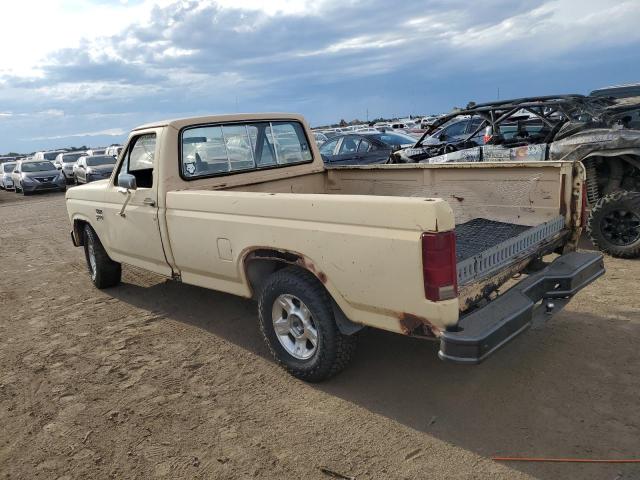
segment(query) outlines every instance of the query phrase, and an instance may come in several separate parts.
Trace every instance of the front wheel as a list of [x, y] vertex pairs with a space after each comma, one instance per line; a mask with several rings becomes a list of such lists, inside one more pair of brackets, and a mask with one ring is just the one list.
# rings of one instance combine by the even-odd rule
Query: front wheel
[[114, 286], [121, 282], [121, 264], [110, 259], [94, 230], [87, 224], [84, 229], [84, 248], [87, 265], [93, 283], [98, 289], [102, 289]]
[[295, 267], [287, 267], [272, 274], [266, 282], [260, 294], [258, 303], [260, 328], [268, 348], [276, 361], [291, 374], [300, 379], [311, 382], [318, 382], [334, 376], [345, 368], [355, 353], [356, 337], [344, 335], [339, 331], [334, 318], [330, 297], [324, 288], [314, 276], [308, 272]]
[[640, 192], [620, 191], [601, 198], [592, 209], [588, 218], [587, 229], [588, 236], [595, 246], [609, 255], [620, 258], [636, 258], [640, 256]]

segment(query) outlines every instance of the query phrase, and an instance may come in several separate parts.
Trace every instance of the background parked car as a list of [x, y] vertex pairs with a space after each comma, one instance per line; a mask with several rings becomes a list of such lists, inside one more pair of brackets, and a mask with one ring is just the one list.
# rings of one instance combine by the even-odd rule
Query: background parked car
[[[466, 118], [456, 119], [446, 124], [441, 128], [436, 130], [429, 136], [422, 141], [423, 145], [432, 145], [444, 143], [452, 144], [457, 146], [461, 142], [466, 139], [471, 134], [482, 124], [482, 119], [477, 117], [473, 118], [467, 116]], [[484, 130], [479, 132], [469, 140], [479, 146], [484, 144]]]
[[110, 155], [117, 158], [120, 154], [124, 147], [121, 145], [113, 145], [106, 148], [104, 154], [106, 155]]
[[66, 183], [63, 175], [56, 168], [51, 161], [25, 160], [17, 163], [12, 173], [12, 179], [16, 193], [21, 192], [26, 196], [37, 191], [57, 190], [62, 191], [66, 191]]
[[316, 144], [319, 146], [321, 145], [328, 140], [328, 137], [324, 134], [320, 132], [313, 132], [313, 135], [315, 139]]
[[347, 165], [366, 164], [387, 163], [392, 152], [396, 150], [414, 145], [416, 140], [409, 136], [395, 132], [378, 132], [362, 134], [347, 134], [331, 138], [319, 148], [325, 163], [333, 165]]
[[0, 188], [7, 190], [14, 190], [14, 184], [11, 175], [16, 166], [17, 162], [4, 162], [0, 167], [1, 168], [0, 173]]
[[94, 149], [90, 149], [86, 151], [86, 155], [91, 156], [105, 155], [106, 149], [107, 148], [96, 148]]
[[73, 166], [73, 171], [76, 185], [109, 178], [110, 177], [116, 162], [116, 158], [110, 155], [95, 155], [91, 156], [81, 156]]
[[57, 156], [61, 153], [65, 153], [67, 150], [53, 150], [51, 151], [40, 151], [35, 153], [32, 159], [38, 161], [47, 161], [54, 162]]
[[65, 178], [67, 184], [73, 183], [74, 178], [73, 167], [79, 158], [83, 156], [87, 156], [85, 152], [79, 151], [81, 152], [77, 152], [63, 153], [59, 154], [54, 162], [56, 168], [60, 169]]

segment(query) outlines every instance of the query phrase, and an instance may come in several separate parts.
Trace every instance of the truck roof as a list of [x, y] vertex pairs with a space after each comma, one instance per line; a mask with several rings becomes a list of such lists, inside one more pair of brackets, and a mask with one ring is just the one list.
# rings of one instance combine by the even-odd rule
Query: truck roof
[[301, 123], [306, 124], [304, 117], [300, 114], [292, 113], [274, 112], [272, 113], [256, 113], [218, 114], [202, 116], [186, 117], [182, 118], [158, 121], [145, 124], [137, 127], [133, 129], [134, 131], [152, 128], [170, 126], [178, 130], [187, 126], [199, 124], [204, 124], [230, 122], [283, 119], [300, 121]]

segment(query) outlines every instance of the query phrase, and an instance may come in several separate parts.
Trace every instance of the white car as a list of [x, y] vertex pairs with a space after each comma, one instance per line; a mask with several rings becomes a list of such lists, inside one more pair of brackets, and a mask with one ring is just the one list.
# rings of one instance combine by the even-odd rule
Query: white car
[[42, 151], [36, 152], [32, 158], [35, 161], [45, 161], [54, 162], [57, 156], [62, 153], [66, 153], [66, 150], [54, 150], [52, 151]]
[[5, 162], [0, 165], [0, 188], [6, 190], [14, 190], [14, 185], [12, 177], [12, 173], [16, 166], [17, 162]]
[[105, 155], [106, 149], [104, 148], [97, 148], [95, 149], [90, 149], [86, 151], [86, 155], [88, 156], [92, 156]]
[[104, 153], [105, 155], [109, 155], [117, 158], [120, 154], [124, 147], [121, 145], [113, 145], [106, 148]]

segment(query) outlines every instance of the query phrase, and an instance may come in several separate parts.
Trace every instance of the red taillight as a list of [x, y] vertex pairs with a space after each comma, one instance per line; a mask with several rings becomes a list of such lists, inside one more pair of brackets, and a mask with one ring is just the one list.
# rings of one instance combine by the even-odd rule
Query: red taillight
[[457, 270], [455, 233], [452, 231], [437, 233], [422, 233], [422, 245], [423, 274], [424, 284], [425, 296], [428, 300], [437, 301], [455, 298], [457, 295]]
[[492, 139], [492, 135], [488, 135], [487, 134], [483, 135], [483, 140], [484, 144], [486, 144]]

